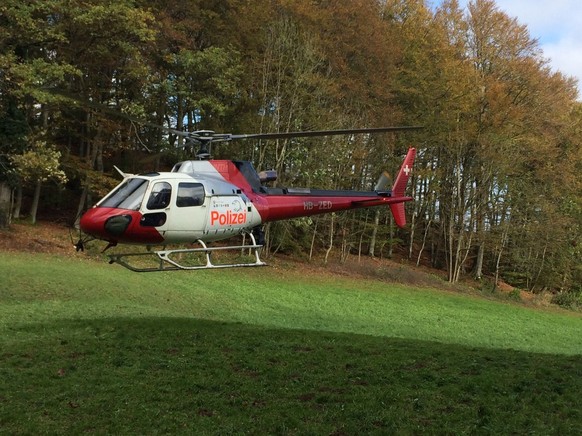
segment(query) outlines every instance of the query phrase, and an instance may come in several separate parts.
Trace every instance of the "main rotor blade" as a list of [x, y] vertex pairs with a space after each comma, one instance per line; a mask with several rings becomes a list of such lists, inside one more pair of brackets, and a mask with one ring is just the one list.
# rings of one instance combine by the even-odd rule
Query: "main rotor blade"
[[300, 137], [332, 136], [354, 134], [377, 133], [413, 130], [418, 130], [424, 128], [421, 126], [400, 126], [396, 127], [389, 127], [367, 128], [349, 129], [327, 130], [291, 132], [273, 133], [247, 134], [234, 134], [230, 135], [230, 139], [280, 139]]

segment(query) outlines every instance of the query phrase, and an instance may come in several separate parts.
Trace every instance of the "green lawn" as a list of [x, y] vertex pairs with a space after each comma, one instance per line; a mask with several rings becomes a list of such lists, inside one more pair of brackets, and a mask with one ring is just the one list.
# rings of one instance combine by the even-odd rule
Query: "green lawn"
[[82, 259], [0, 252], [0, 433], [192, 433], [205, 434], [245, 433], [344, 434], [367, 433], [576, 433], [582, 425], [582, 317], [567, 312], [535, 309], [453, 293], [394, 285], [376, 280], [353, 279], [325, 274], [305, 275], [296, 269], [272, 268], [137, 274], [116, 266]]

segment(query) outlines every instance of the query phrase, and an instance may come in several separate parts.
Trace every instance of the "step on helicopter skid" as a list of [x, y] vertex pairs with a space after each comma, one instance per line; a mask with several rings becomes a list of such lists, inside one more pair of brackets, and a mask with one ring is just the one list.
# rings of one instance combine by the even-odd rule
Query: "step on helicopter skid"
[[[414, 147], [409, 149], [391, 189], [386, 172], [382, 174], [373, 191], [324, 190], [307, 188], [275, 188], [266, 186], [268, 182], [276, 180], [276, 174], [272, 171], [258, 173], [248, 161], [209, 159], [211, 143], [242, 139], [277, 139], [319, 136], [367, 134], [419, 129], [413, 126], [259, 134], [216, 134], [210, 131], [187, 133], [174, 131], [199, 144], [198, 160], [190, 160], [177, 163], [170, 172], [159, 172], [137, 175], [120, 172], [124, 180], [93, 207], [83, 214], [79, 222], [81, 231], [88, 235], [75, 245], [79, 251], [90, 238], [108, 241], [107, 248], [121, 244], [145, 245], [150, 251], [110, 254], [109, 260], [136, 272], [186, 270], [259, 266], [266, 265], [259, 257], [259, 251], [264, 244], [263, 225], [268, 222], [347, 210], [385, 205], [390, 207], [395, 223], [402, 228], [406, 223], [404, 203], [412, 200], [405, 192], [416, 154]], [[237, 250], [251, 253], [252, 261], [213, 263], [212, 254], [224, 250]], [[243, 244], [225, 246], [211, 246], [207, 244], [238, 236], [243, 235]], [[166, 245], [198, 243], [198, 248], [165, 249]], [[155, 262], [145, 266], [139, 259], [152, 256]], [[195, 261], [182, 261], [192, 255], [197, 256]], [[152, 250], [153, 246], [163, 246], [163, 250]]]

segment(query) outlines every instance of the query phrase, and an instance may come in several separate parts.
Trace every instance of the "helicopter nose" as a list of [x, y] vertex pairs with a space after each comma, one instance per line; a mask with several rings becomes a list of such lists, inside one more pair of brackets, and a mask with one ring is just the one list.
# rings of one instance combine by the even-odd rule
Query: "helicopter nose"
[[133, 218], [127, 214], [118, 214], [119, 211], [103, 208], [94, 208], [87, 211], [81, 218], [80, 223], [80, 227], [82, 231], [99, 239], [109, 240], [113, 240], [122, 235], [127, 230]]
[[157, 228], [150, 225], [142, 225], [141, 220], [142, 216], [140, 212], [123, 209], [100, 207], [94, 207], [86, 212], [81, 218], [80, 223], [80, 227], [83, 232], [96, 238], [113, 243], [124, 242], [142, 244], [158, 244], [164, 242], [164, 237], [158, 232]]
[[133, 218], [129, 215], [116, 215], [118, 216], [113, 216], [109, 218], [105, 221], [104, 228], [108, 233], [114, 236], [121, 236], [127, 229]]

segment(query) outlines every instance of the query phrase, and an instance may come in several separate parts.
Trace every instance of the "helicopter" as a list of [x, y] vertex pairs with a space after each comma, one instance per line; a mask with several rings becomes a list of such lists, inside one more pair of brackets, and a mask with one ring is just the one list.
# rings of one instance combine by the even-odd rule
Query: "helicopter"
[[[200, 147], [195, 160], [187, 160], [175, 164], [170, 172], [154, 172], [142, 174], [127, 174], [115, 167], [124, 179], [115, 188], [81, 216], [79, 223], [80, 230], [88, 236], [75, 244], [78, 252], [88, 240], [96, 239], [108, 242], [104, 251], [119, 244], [145, 245], [149, 251], [109, 254], [109, 261], [137, 272], [264, 266], [258, 252], [265, 242], [262, 226], [269, 222], [360, 208], [389, 205], [396, 225], [403, 228], [406, 223], [404, 203], [412, 200], [405, 192], [416, 154], [416, 149], [410, 147], [390, 190], [387, 173], [383, 173], [372, 191], [327, 190], [307, 188], [270, 187], [266, 184], [277, 179], [276, 171], [257, 172], [250, 161], [212, 159], [210, 151], [213, 143], [245, 139], [280, 139], [302, 137], [367, 134], [419, 129], [415, 126], [250, 134], [222, 134], [207, 130], [192, 132], [176, 132]], [[219, 263], [213, 261], [212, 254], [220, 250], [248, 250], [252, 255], [252, 261]], [[244, 237], [240, 245], [208, 245], [239, 235]], [[155, 264], [146, 266], [135, 261], [139, 256], [154, 256]], [[193, 265], [180, 260], [190, 254], [198, 254], [203, 259]], [[193, 248], [165, 249], [169, 244], [198, 244]]]

